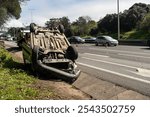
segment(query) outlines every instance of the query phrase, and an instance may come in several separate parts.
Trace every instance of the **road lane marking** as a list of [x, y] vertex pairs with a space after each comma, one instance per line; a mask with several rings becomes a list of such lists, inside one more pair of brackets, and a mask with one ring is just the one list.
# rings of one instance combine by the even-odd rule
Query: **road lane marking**
[[131, 71], [127, 70], [127, 71], [144, 77], [150, 78], [150, 70], [147, 70], [139, 68], [138, 67], [137, 72], [133, 71]]
[[119, 53], [118, 55], [126, 56], [133, 57], [146, 58], [148, 58], [149, 60], [150, 57], [146, 57], [134, 55], [122, 54]]
[[125, 65], [117, 63], [110, 62], [101, 60], [93, 59], [84, 57], [80, 57], [88, 60], [93, 60], [94, 61], [106, 63], [120, 66], [125, 67], [132, 68], [133, 69], [137, 69], [137, 67]]
[[110, 56], [101, 55], [97, 54], [85, 53], [83, 54], [89, 55], [101, 57], [105, 57], [108, 58]]
[[82, 63], [78, 62], [77, 63], [77, 64], [91, 68], [95, 69], [109, 73], [110, 73], [124, 77], [125, 77], [132, 80], [136, 80], [141, 82], [150, 84], [150, 81], [138, 78], [131, 76], [123, 74], [116, 72], [105, 69], [94, 66]]
[[119, 52], [127, 53], [132, 54], [136, 54], [141, 55], [139, 54], [144, 55], [150, 54], [150, 53], [146, 52], [148, 53], [143, 53], [135, 52], [123, 51], [119, 50], [115, 50], [103, 49], [90, 48], [88, 49], [100, 51], [103, 50], [101, 51], [106, 51]]

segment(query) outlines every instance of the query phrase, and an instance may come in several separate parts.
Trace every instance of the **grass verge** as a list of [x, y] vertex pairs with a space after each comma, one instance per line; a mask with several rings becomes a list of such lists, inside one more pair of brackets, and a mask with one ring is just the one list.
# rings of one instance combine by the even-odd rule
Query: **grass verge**
[[20, 65], [21, 66], [18, 62], [14, 61], [10, 54], [4, 49], [0, 48], [0, 99], [3, 100], [24, 100], [41, 99], [46, 99], [43, 97], [48, 97], [46, 98], [51, 99], [53, 98], [55, 94], [52, 91], [48, 90], [43, 91], [34, 86], [36, 84], [37, 80], [36, 78], [31, 75], [28, 75], [24, 70], [20, 69]]

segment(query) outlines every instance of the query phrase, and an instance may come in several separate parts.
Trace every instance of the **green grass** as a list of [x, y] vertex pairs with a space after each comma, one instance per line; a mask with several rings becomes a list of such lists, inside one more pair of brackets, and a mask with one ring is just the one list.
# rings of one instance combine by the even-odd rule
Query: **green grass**
[[132, 39], [146, 40], [150, 38], [150, 33], [146, 31], [142, 31], [132, 30], [133, 31], [126, 32], [122, 34], [122, 39], [131, 39], [134, 40]]
[[[122, 38], [120, 39], [127, 40], [145, 40], [150, 39], [150, 32], [146, 31], [138, 30], [140, 31], [133, 29], [135, 30], [133, 30], [126, 32], [121, 32], [120, 37]], [[116, 39], [118, 39], [118, 34], [116, 33], [112, 33], [108, 34], [101, 34], [104, 35], [108, 35]]]
[[20, 69], [19, 68], [19, 63], [15, 62], [9, 53], [5, 50], [1, 48], [0, 49], [0, 99], [3, 100], [18, 100], [35, 99], [43, 99], [45, 97], [53, 97], [53, 92], [49, 90], [45, 90], [45, 91], [39, 89], [34, 86], [37, 81], [37, 79], [31, 75], [28, 75], [24, 70]]

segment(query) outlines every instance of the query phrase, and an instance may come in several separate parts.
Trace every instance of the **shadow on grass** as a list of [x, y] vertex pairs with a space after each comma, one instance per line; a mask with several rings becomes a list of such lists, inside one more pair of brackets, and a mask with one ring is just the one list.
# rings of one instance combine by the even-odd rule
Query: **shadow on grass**
[[9, 47], [11, 48], [7, 48], [6, 50], [13, 53], [21, 51], [22, 49], [18, 47]]

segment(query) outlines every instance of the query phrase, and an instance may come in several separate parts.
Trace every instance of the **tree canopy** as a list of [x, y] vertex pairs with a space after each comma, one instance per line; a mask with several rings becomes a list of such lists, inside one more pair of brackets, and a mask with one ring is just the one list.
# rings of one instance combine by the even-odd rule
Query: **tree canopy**
[[[137, 3], [135, 4], [127, 10], [126, 10], [122, 13], [120, 13], [120, 21], [121, 31], [129, 31], [135, 28], [137, 28], [138, 25], [143, 19], [148, 12], [150, 12], [150, 5], [147, 5], [143, 3]], [[112, 33], [117, 32], [117, 14], [109, 14], [107, 15], [103, 18], [104, 19], [99, 20], [98, 25], [98, 29], [103, 32], [110, 32]]]
[[1, 26], [10, 18], [14, 18], [19, 19], [20, 17], [21, 10], [21, 6], [20, 6], [22, 2], [28, 1], [30, 0], [0, 0], [0, 26]]

